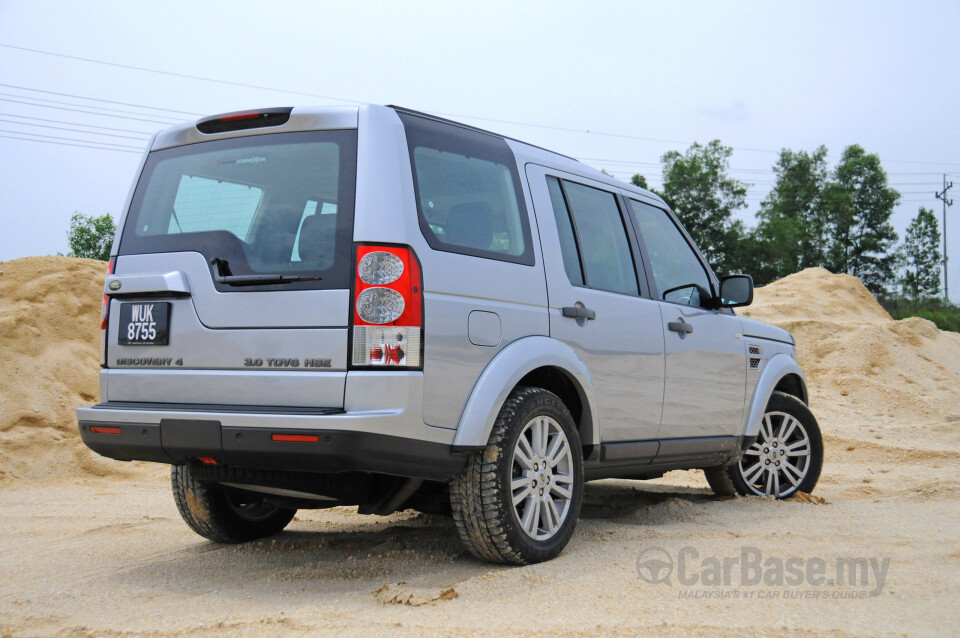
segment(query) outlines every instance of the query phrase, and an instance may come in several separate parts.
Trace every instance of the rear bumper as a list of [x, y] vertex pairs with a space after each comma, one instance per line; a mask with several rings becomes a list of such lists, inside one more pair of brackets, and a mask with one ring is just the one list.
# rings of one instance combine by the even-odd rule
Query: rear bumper
[[398, 432], [408, 433], [412, 427], [403, 411], [346, 412], [340, 409], [243, 407], [108, 402], [77, 410], [81, 438], [89, 448], [101, 455], [118, 460], [138, 460], [177, 464], [204, 457], [226, 466], [272, 470], [288, 470], [323, 473], [351, 471], [373, 472], [432, 480], [446, 480], [460, 471], [466, 459], [451, 450], [454, 431], [428, 426], [420, 422], [416, 437], [400, 436]]

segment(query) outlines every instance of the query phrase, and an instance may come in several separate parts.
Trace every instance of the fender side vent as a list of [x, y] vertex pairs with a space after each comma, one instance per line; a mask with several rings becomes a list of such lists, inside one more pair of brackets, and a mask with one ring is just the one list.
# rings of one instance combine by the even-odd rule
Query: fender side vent
[[760, 346], [752, 344], [748, 345], [748, 351], [750, 355], [754, 356], [758, 356], [762, 354], [762, 350]]
[[754, 358], [752, 356], [749, 360], [749, 366], [750, 370], [757, 370], [760, 368], [761, 360], [759, 357]]

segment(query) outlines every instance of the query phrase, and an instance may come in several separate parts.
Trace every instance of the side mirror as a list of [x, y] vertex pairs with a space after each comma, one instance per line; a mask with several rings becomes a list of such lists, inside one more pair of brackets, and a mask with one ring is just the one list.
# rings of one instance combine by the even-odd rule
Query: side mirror
[[742, 274], [723, 277], [720, 281], [720, 307], [729, 308], [751, 305], [753, 299], [753, 280], [751, 276]]

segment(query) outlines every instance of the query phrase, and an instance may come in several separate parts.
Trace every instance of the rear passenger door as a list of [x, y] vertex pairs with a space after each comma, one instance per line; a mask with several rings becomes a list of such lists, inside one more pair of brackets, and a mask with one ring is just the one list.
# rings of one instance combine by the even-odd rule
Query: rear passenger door
[[671, 455], [668, 439], [736, 435], [740, 432], [746, 383], [746, 353], [739, 319], [730, 312], [709, 309], [712, 290], [710, 273], [686, 236], [666, 210], [630, 197], [628, 203], [639, 234], [641, 250], [651, 276], [650, 285], [660, 310], [666, 357], [664, 403], [659, 437], [662, 441], [660, 457]]
[[577, 176], [530, 164], [526, 170], [537, 214], [548, 292], [550, 335], [574, 348], [589, 370], [598, 396], [601, 442], [649, 440], [657, 438], [663, 393], [663, 339], [657, 302], [644, 298], [646, 283], [639, 266], [632, 229], [615, 191], [608, 186]]

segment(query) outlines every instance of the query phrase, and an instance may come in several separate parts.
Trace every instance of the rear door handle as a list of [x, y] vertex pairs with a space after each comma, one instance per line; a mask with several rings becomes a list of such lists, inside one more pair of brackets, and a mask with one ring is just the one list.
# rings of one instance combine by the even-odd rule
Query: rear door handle
[[592, 320], [596, 318], [596, 313], [591, 309], [583, 307], [562, 307], [562, 316], [577, 319], [585, 319]]
[[684, 322], [682, 318], [675, 322], [669, 322], [668, 325], [669, 330], [672, 331], [677, 332], [681, 334], [692, 333], [694, 329], [693, 325], [685, 322]]

